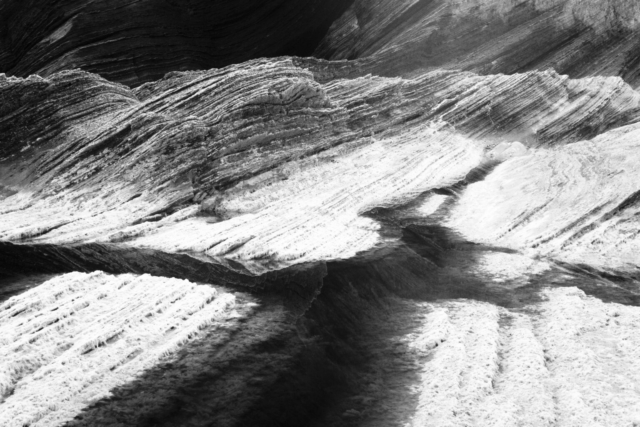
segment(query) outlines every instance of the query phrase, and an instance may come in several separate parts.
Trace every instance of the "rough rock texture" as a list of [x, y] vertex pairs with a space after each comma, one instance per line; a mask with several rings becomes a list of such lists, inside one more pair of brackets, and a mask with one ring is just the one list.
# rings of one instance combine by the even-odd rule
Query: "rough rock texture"
[[80, 68], [94, 72], [112, 80], [134, 86], [160, 78], [169, 71], [206, 69], [223, 66], [259, 57], [283, 55], [309, 55], [334, 19], [338, 17], [350, 3], [345, 1], [291, 0], [264, 1], [249, 0], [229, 1], [185, 0], [145, 0], [141, 1], [121, 0], [98, 2], [87, 0], [56, 0], [45, 3], [35, 0], [3, 0], [0, 4], [0, 72], [23, 77], [37, 73], [44, 76], [63, 70]]
[[[640, 394], [637, 389], [640, 290], [639, 153], [638, 5], [632, 1], [560, 1], [357, 0], [353, 2], [184, 2], [179, 5], [147, 0], [131, 2], [50, 2], [48, 10], [34, 4], [0, 0], [0, 31], [0, 172], [0, 425], [137, 426], [515, 426], [640, 426]], [[234, 63], [259, 56], [312, 52], [323, 58], [273, 57]], [[342, 10], [323, 41], [312, 43]]]
[[132, 380], [138, 373], [170, 358], [182, 346], [210, 328], [236, 329], [240, 318], [248, 316], [256, 304], [248, 301], [236, 305], [236, 297], [205, 286], [197, 286], [186, 281], [127, 275], [110, 277], [102, 273], [71, 273], [51, 280], [3, 303], [0, 309], [2, 329], [2, 356], [0, 390], [2, 398], [1, 425], [51, 426], [72, 419], [80, 409], [89, 403], [107, 396], [109, 390]]
[[577, 77], [597, 75], [620, 76], [636, 88], [640, 84], [638, 18], [640, 11], [638, 3], [630, 0], [401, 0], [356, 0], [332, 27], [314, 54], [329, 59], [358, 59], [369, 67], [385, 75], [412, 75], [426, 69], [442, 68], [470, 70], [484, 74], [495, 73], [511, 73], [552, 68], [561, 73]]
[[[272, 298], [259, 298], [184, 280], [126, 274], [116, 276], [95, 272], [90, 274], [72, 273], [58, 276], [2, 304], [3, 356], [2, 361], [3, 387], [0, 416], [5, 426], [42, 425], [84, 425], [91, 426], [136, 425], [264, 425], [265, 419], [279, 420], [286, 425], [296, 425], [301, 414], [288, 410], [284, 414], [275, 401], [287, 406], [292, 394], [296, 395], [303, 421], [317, 395], [314, 387], [327, 387], [326, 381], [336, 381], [312, 340], [301, 341], [282, 302]], [[270, 407], [264, 407], [264, 388], [270, 389]], [[290, 378], [290, 370], [295, 372], [295, 378]]]
[[412, 423], [416, 426], [570, 426], [587, 425], [591, 426], [636, 425], [640, 413], [637, 386], [638, 358], [637, 330], [640, 313], [638, 308], [604, 303], [574, 288], [544, 290], [545, 301], [530, 307], [521, 313], [513, 313], [488, 304], [462, 300], [427, 305], [422, 329], [411, 343], [430, 358], [423, 370], [418, 409]]
[[483, 77], [463, 72], [436, 71], [415, 79], [387, 78], [368, 76], [322, 81], [313, 62], [306, 69], [287, 59], [254, 62], [206, 72], [174, 74], [133, 91], [83, 72], [64, 72], [47, 79], [1, 78], [0, 95], [5, 101], [0, 131], [3, 139], [0, 179], [9, 193], [0, 209], [0, 237], [11, 241], [57, 243], [115, 242], [170, 252], [189, 251], [242, 262], [249, 269], [258, 272], [297, 263], [350, 257], [381, 243], [376, 223], [359, 215], [373, 208], [401, 205], [422, 192], [454, 185], [483, 162], [483, 151], [499, 143], [521, 141], [532, 147], [565, 144], [638, 119], [640, 96], [618, 78], [567, 79], [552, 72]]
[[470, 185], [452, 211], [448, 224], [472, 240], [523, 250], [536, 255], [550, 256], [574, 264], [584, 263], [596, 268], [635, 273], [638, 267], [639, 241], [638, 207], [640, 200], [636, 179], [640, 162], [639, 129], [634, 125], [603, 134], [591, 141], [585, 141], [549, 150], [542, 150], [508, 160], [496, 168], [486, 180]]

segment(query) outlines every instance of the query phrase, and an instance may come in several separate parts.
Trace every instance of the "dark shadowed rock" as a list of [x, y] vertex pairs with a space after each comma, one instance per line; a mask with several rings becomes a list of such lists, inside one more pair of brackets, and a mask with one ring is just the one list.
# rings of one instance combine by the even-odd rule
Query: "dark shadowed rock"
[[257, 272], [293, 264], [348, 257], [382, 243], [374, 223], [358, 214], [367, 209], [401, 204], [428, 190], [452, 186], [483, 161], [483, 153], [499, 143], [517, 142], [533, 148], [564, 145], [638, 120], [640, 96], [620, 79], [599, 77], [575, 80], [550, 72], [487, 76], [455, 71], [434, 71], [412, 79], [365, 76], [331, 79], [317, 77], [321, 64], [284, 58], [254, 61], [211, 71], [175, 73], [132, 90], [83, 71], [66, 71], [47, 78], [0, 78], [0, 97], [3, 101], [0, 134], [2, 140], [0, 184], [14, 194], [4, 198], [0, 212], [0, 237], [16, 242], [67, 243], [107, 242], [170, 252], [186, 251], [240, 262]]
[[159, 78], [169, 71], [207, 69], [245, 61], [253, 58], [283, 55], [310, 55], [331, 24], [349, 5], [349, 1], [289, 0], [265, 1], [149, 0], [140, 1], [118, 0], [109, 2], [82, 0], [40, 2], [42, 1], [3, 0], [0, 4], [0, 72], [23, 77], [36, 73], [45, 77], [61, 70], [80, 68], [97, 73], [111, 80], [134, 86]]

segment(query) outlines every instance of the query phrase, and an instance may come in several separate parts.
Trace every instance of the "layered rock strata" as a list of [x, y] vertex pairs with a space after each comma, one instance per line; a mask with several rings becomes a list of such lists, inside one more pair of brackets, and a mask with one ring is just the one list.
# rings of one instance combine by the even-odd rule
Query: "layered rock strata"
[[3, 0], [0, 4], [0, 71], [23, 77], [33, 74], [48, 76], [58, 71], [80, 68], [96, 73], [111, 80], [134, 86], [160, 78], [169, 71], [206, 69], [224, 66], [255, 58], [282, 55], [310, 55], [332, 22], [349, 6], [349, 2], [308, 0], [302, 1], [280, 0], [267, 3], [253, 0], [230, 1], [218, 0], [214, 1], [192, 0], [185, 1], [161, 0], [95, 2], [90, 0], [52, 1], [45, 4], [37, 1]]
[[400, 206], [423, 192], [455, 185], [474, 168], [497, 160], [483, 153], [500, 143], [518, 143], [547, 153], [545, 146], [560, 146], [637, 120], [640, 96], [618, 78], [571, 80], [551, 72], [482, 77], [464, 72], [437, 71], [414, 79], [367, 77], [320, 79], [320, 66], [311, 62], [304, 68], [287, 59], [254, 62], [207, 72], [174, 74], [156, 83], [144, 85], [134, 91], [83, 72], [65, 72], [48, 79], [3, 78], [0, 89], [4, 103], [1, 180], [6, 192], [1, 209], [1, 238], [14, 241], [64, 244], [94, 242], [110, 242], [171, 252], [194, 252], [239, 261], [255, 273], [302, 262], [346, 258], [382, 243], [377, 224], [360, 214], [376, 207]]
[[577, 77], [601, 75], [622, 77], [634, 87], [640, 84], [638, 65], [638, 4], [627, 0], [590, 1], [556, 0], [547, 1], [531, 0], [461, 1], [457, 0], [356, 0], [344, 14], [334, 23], [314, 54], [329, 59], [355, 59], [385, 75], [411, 75], [434, 68], [463, 69], [485, 74], [511, 73], [552, 68], [561, 73]]
[[71, 273], [52, 279], [37, 287], [4, 302], [0, 308], [2, 335], [2, 379], [0, 383], [1, 406], [0, 419], [3, 425], [52, 426], [70, 420], [88, 403], [108, 396], [109, 390], [130, 381], [142, 371], [171, 358], [181, 346], [212, 328], [217, 328], [223, 341], [238, 325], [241, 318], [248, 316], [256, 304], [249, 301], [239, 302], [234, 295], [175, 279], [162, 279], [144, 276]]
[[462, 300], [438, 303], [428, 307], [423, 329], [411, 344], [430, 356], [424, 367], [419, 402], [413, 425], [472, 426], [510, 426], [633, 425], [638, 422], [638, 396], [633, 384], [637, 384], [637, 345], [634, 331], [638, 326], [638, 308], [604, 303], [574, 288], [544, 290], [545, 301], [523, 313], [513, 313], [486, 304]]
[[636, 274], [638, 265], [638, 204], [640, 200], [635, 178], [638, 174], [639, 132], [637, 126], [628, 126], [618, 130], [605, 133], [591, 141], [585, 141], [510, 159], [496, 168], [484, 181], [470, 185], [452, 211], [448, 224], [472, 240], [523, 250], [533, 255], [552, 257], [572, 264], [585, 264], [596, 268]]
[[[179, 7], [154, 1], [52, 3], [50, 12], [30, 4], [0, 0], [0, 16], [18, 17], [0, 25], [0, 169], [0, 420], [2, 425], [149, 426], [202, 425], [229, 426], [512, 426], [638, 425], [640, 395], [636, 389], [639, 284], [638, 157], [639, 123], [637, 5], [627, 1], [428, 1], [283, 2], [222, 4], [191, 1]], [[277, 57], [212, 68], [259, 56], [310, 52], [312, 44], [320, 58]], [[322, 43], [312, 43], [342, 10]], [[250, 20], [240, 12], [251, 6], [256, 10]], [[316, 13], [309, 23], [292, 19]], [[122, 11], [131, 18], [111, 22]], [[164, 24], [145, 29], [150, 20]]]

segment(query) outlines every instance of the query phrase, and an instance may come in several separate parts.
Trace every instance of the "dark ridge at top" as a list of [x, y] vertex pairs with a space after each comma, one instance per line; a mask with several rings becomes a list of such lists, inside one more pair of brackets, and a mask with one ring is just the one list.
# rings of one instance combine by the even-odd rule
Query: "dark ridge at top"
[[593, 76], [619, 76], [636, 89], [640, 84], [640, 2], [624, 0], [402, 0], [355, 0], [345, 13], [334, 23], [314, 53], [316, 57], [331, 60], [357, 60], [364, 63], [377, 75], [412, 77], [434, 69], [453, 69], [470, 71], [481, 74], [511, 74], [530, 71], [551, 69], [574, 78]]

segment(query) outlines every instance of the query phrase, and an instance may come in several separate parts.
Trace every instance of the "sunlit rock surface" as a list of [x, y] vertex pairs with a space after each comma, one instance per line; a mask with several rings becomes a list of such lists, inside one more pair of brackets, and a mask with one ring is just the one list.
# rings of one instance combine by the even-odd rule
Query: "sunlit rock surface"
[[47, 79], [2, 78], [0, 92], [5, 102], [1, 128], [3, 140], [1, 180], [7, 194], [0, 209], [0, 237], [9, 241], [65, 244], [91, 242], [110, 242], [171, 252], [188, 251], [242, 262], [256, 272], [297, 263], [346, 258], [377, 246], [382, 240], [376, 222], [361, 215], [372, 208], [399, 206], [430, 190], [449, 187], [464, 179], [473, 168], [504, 159], [493, 147], [506, 143], [555, 153], [559, 146], [638, 120], [640, 95], [618, 78], [569, 79], [550, 71], [508, 76], [482, 76], [461, 72], [437, 71], [412, 79], [367, 76], [328, 80], [317, 77], [319, 65], [283, 59], [256, 61], [209, 72], [179, 73], [132, 90], [83, 72], [64, 72]]
[[35, 0], [3, 0], [0, 4], [0, 72], [23, 77], [33, 74], [48, 76], [59, 71], [79, 68], [94, 72], [111, 80], [134, 86], [161, 78], [167, 72], [179, 70], [194, 70], [225, 66], [255, 58], [282, 55], [310, 55], [331, 24], [349, 5], [349, 0], [283, 0], [272, 2], [256, 0], [240, 0], [232, 2], [223, 0], [150, 0], [97, 2], [89, 0], [56, 0], [45, 3]]
[[465, 300], [427, 305], [423, 328], [412, 338], [411, 345], [429, 357], [424, 364], [418, 408], [412, 424], [416, 426], [458, 426], [462, 425], [485, 426], [563, 426], [586, 425], [594, 426], [633, 425], [639, 421], [638, 354], [637, 330], [640, 319], [640, 309], [601, 301], [587, 296], [576, 288], [543, 290], [543, 302], [529, 306], [520, 312], [512, 312], [488, 304]]
[[[637, 389], [640, 289], [639, 159], [640, 123], [638, 6], [632, 1], [427, 1], [281, 2], [260, 4], [252, 20], [239, 19], [249, 0], [223, 10], [218, 2], [160, 6], [152, 1], [52, 4], [51, 11], [0, 0], [0, 12], [16, 18], [0, 25], [0, 171], [0, 425], [137, 426], [515, 426], [640, 426], [640, 394]], [[132, 16], [118, 27], [104, 25], [120, 6]], [[312, 53], [315, 59], [286, 56], [241, 61], [265, 56]], [[171, 22], [145, 31], [145, 22], [162, 22]], [[223, 12], [211, 21], [210, 10]]]
[[592, 140], [546, 150], [539, 150], [509, 160], [497, 167], [485, 181], [470, 185], [452, 211], [448, 224], [473, 240], [524, 250], [532, 254], [550, 256], [567, 262], [586, 264], [604, 269], [635, 272], [639, 263], [638, 214], [639, 193], [635, 178], [638, 174], [639, 132], [637, 126], [629, 126], [602, 135]]
[[[249, 314], [256, 304], [248, 301], [238, 303], [234, 295], [206, 286], [199, 286], [183, 280], [128, 275], [110, 276], [98, 272], [90, 274], [72, 273], [52, 279], [35, 288], [4, 302], [0, 308], [1, 348], [2, 354], [0, 392], [2, 399], [0, 417], [2, 425], [56, 425], [73, 418], [84, 406], [109, 395], [109, 390], [130, 381], [143, 371], [161, 362], [166, 362], [186, 343], [204, 334], [205, 330], [223, 325], [228, 330]], [[229, 332], [225, 330], [221, 338], [228, 337]]]

